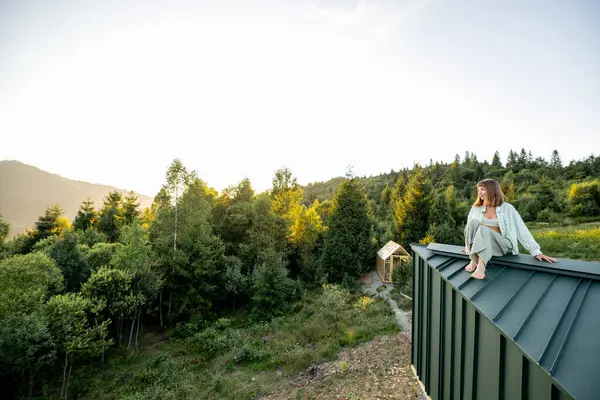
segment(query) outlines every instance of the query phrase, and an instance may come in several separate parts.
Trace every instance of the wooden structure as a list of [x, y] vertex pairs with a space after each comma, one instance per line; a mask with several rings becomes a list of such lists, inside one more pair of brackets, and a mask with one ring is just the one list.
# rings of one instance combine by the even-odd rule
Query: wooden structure
[[383, 283], [392, 283], [392, 276], [394, 268], [400, 268], [403, 263], [406, 268], [411, 268], [410, 263], [410, 256], [402, 246], [390, 240], [386, 245], [381, 248], [377, 253], [376, 270]]

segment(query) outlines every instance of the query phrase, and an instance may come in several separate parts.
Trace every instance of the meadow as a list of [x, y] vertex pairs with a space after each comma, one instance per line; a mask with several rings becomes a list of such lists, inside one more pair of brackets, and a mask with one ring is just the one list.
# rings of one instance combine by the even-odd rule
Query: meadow
[[336, 359], [341, 349], [358, 345], [380, 336], [390, 335], [399, 332], [389, 306], [380, 299], [363, 296], [336, 285], [326, 285], [316, 291], [308, 292], [298, 304], [294, 312], [267, 322], [250, 324], [242, 312], [208, 325], [194, 319], [170, 332], [168, 337], [162, 337], [156, 333], [145, 335], [141, 353], [114, 357], [107, 366], [90, 365], [80, 370], [73, 382], [82, 399], [225, 399], [253, 399], [289, 386], [291, 377], [313, 365]]
[[554, 257], [575, 259], [600, 262], [600, 221], [572, 225], [558, 224], [544, 224], [542, 223], [530, 224], [530, 229], [534, 237], [541, 247], [544, 253]]

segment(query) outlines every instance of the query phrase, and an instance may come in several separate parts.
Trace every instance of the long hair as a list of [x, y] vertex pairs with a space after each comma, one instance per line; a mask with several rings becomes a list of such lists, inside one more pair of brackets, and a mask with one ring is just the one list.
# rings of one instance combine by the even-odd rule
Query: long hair
[[477, 184], [477, 187], [484, 187], [486, 192], [483, 201], [478, 195], [476, 200], [473, 205], [478, 206], [486, 205], [487, 206], [499, 206], [504, 203], [506, 198], [502, 191], [501, 187], [498, 181], [491, 179], [484, 179]]

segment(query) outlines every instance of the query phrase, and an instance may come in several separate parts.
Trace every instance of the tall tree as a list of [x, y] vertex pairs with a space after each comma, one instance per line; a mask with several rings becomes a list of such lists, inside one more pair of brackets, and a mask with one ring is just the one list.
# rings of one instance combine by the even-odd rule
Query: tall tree
[[49, 332], [47, 319], [43, 312], [44, 303], [53, 295], [62, 290], [62, 276], [55, 264], [49, 257], [39, 251], [25, 255], [16, 255], [0, 261], [0, 367], [3, 377], [3, 384], [8, 383], [10, 378], [29, 377], [29, 394], [32, 398], [38, 374], [43, 368], [52, 364], [56, 355], [55, 344]]
[[119, 237], [119, 233], [123, 222], [123, 218], [122, 197], [121, 193], [115, 190], [110, 192], [104, 199], [103, 206], [99, 213], [99, 218], [97, 226], [98, 230], [106, 235], [110, 243], [112, 243], [117, 241]]
[[389, 203], [391, 208], [393, 209], [394, 205], [397, 201], [402, 199], [405, 193], [407, 180], [405, 174], [399, 174], [397, 179], [392, 190], [390, 197], [390, 201]]
[[278, 252], [270, 252], [265, 254], [264, 260], [261, 261], [253, 271], [252, 278], [252, 287], [253, 313], [256, 318], [264, 319], [272, 316], [279, 315], [290, 305], [290, 301], [295, 297], [297, 287], [289, 277], [285, 262]]
[[457, 245], [461, 243], [462, 234], [461, 229], [456, 229], [456, 223], [452, 215], [451, 208], [444, 193], [437, 193], [434, 197], [429, 220], [429, 228], [425, 235], [432, 237], [434, 241], [438, 243], [453, 244]]
[[562, 163], [558, 150], [554, 149], [552, 152], [550, 164], [553, 169], [561, 169], [562, 167]]
[[302, 189], [297, 183], [296, 178], [292, 176], [292, 172], [287, 167], [276, 171], [275, 175], [272, 181], [272, 188], [270, 192], [271, 199], [274, 212], [284, 218], [288, 223], [288, 230], [293, 225], [294, 218], [298, 211], [303, 194]]
[[233, 199], [234, 202], [250, 202], [254, 196], [255, 193], [250, 181], [248, 178], [244, 178], [237, 186], [235, 189]]
[[507, 159], [506, 167], [512, 170], [512, 169], [516, 169], [518, 165], [518, 154], [511, 149], [510, 148], [509, 153]]
[[73, 221], [73, 227], [77, 230], [85, 231], [92, 227], [97, 221], [98, 214], [95, 209], [94, 204], [92, 200], [88, 198], [87, 200], [82, 203], [78, 211], [76, 216]]
[[404, 198], [396, 202], [394, 206], [394, 218], [396, 231], [403, 245], [407, 246], [412, 242], [417, 242], [425, 236], [428, 228], [431, 203], [431, 193], [432, 189], [431, 184], [425, 177], [425, 173], [421, 167], [416, 166], [409, 181]]
[[138, 201], [138, 196], [131, 190], [124, 199], [122, 208], [123, 222], [124, 225], [129, 225], [133, 223], [140, 215], [140, 211], [139, 209], [140, 205]]
[[210, 310], [216, 302], [224, 299], [224, 293], [220, 292], [221, 282], [220, 269], [224, 262], [224, 246], [220, 239], [214, 234], [210, 223], [213, 195], [204, 182], [196, 177], [191, 180], [180, 200], [179, 211], [179, 227], [178, 246], [174, 259], [174, 269], [171, 275], [166, 277], [172, 296], [172, 317], [179, 319]]
[[89, 250], [88, 246], [79, 246], [79, 236], [72, 230], [68, 230], [50, 246], [46, 249], [46, 253], [54, 260], [61, 271], [65, 279], [65, 290], [68, 292], [75, 292], [79, 290], [83, 282], [87, 280], [91, 273], [87, 260]]
[[166, 183], [165, 188], [166, 192], [169, 196], [174, 209], [173, 245], [173, 250], [177, 250], [178, 211], [178, 206], [180, 195], [184, 192], [186, 184], [188, 183], [190, 175], [180, 159], [175, 158], [169, 166], [166, 173]]
[[353, 278], [370, 269], [374, 260], [374, 248], [371, 241], [371, 234], [372, 228], [371, 221], [367, 213], [367, 201], [365, 192], [356, 177], [343, 182], [334, 200], [334, 208], [329, 220], [329, 226], [324, 235], [324, 239], [321, 269], [325, 279], [329, 282], [340, 282], [345, 279]]
[[127, 349], [131, 346], [135, 324], [137, 321], [138, 328], [135, 335], [136, 351], [138, 347], [139, 323], [145, 307], [155, 300], [162, 283], [161, 277], [158, 272], [154, 267], [152, 260], [152, 250], [146, 240], [146, 233], [143, 229], [139, 221], [135, 221], [130, 225], [124, 227], [122, 233], [122, 241], [124, 245], [116, 250], [115, 256], [111, 259], [111, 264], [116, 268], [123, 271], [127, 271], [131, 276], [131, 289], [134, 301], [133, 316], [130, 318], [131, 322], [129, 341]]
[[498, 151], [497, 150], [494, 154], [493, 158], [491, 163], [492, 167], [497, 168], [502, 168], [502, 164], [500, 156]]
[[54, 204], [46, 208], [44, 215], [39, 218], [35, 225], [35, 235], [36, 241], [42, 240], [52, 235], [61, 233], [65, 228], [64, 213], [61, 207], [57, 204]]

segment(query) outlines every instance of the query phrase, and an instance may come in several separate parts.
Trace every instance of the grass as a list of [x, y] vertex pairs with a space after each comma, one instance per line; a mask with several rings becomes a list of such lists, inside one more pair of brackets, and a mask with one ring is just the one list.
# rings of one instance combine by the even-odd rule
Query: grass
[[403, 290], [402, 292], [397, 286], [393, 286], [395, 287], [390, 291], [389, 295], [396, 303], [399, 308], [404, 311], [411, 311], [412, 309], [412, 300], [409, 299], [402, 295], [401, 292], [405, 294]]
[[[600, 261], [600, 222], [596, 221], [574, 225], [552, 224], [531, 224], [530, 229], [532, 234], [541, 247], [543, 252], [548, 255], [562, 258], [579, 259], [589, 261]], [[526, 250], [521, 250], [526, 254]]]
[[336, 359], [341, 348], [368, 341], [377, 336], [398, 332], [391, 310], [381, 299], [367, 299], [337, 286], [328, 285], [315, 292], [310, 293], [298, 304], [294, 313], [268, 322], [250, 324], [246, 321], [222, 319], [209, 327], [195, 331], [189, 327], [185, 329], [186, 337], [173, 336], [169, 341], [152, 334], [146, 335], [142, 351], [137, 355], [115, 357], [105, 366], [90, 366], [78, 371], [73, 387], [79, 394], [78, 398], [103, 400], [114, 399], [134, 400], [141, 399], [250, 399], [265, 395], [285, 386], [293, 374], [304, 370], [310, 365]]

